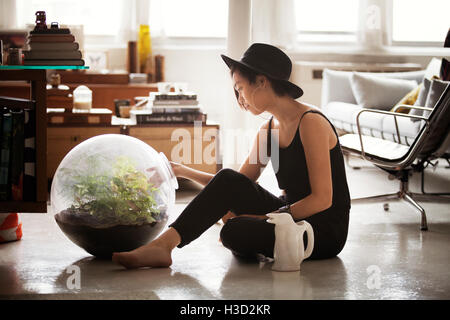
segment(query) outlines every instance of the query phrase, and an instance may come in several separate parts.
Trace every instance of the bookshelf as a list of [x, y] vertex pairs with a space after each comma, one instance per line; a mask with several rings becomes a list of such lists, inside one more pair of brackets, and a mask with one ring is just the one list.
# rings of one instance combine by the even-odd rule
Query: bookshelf
[[35, 109], [35, 168], [36, 192], [34, 201], [11, 201], [13, 200], [0, 201], [0, 213], [15, 212], [43, 213], [47, 212], [47, 176], [46, 172], [47, 137], [46, 92], [46, 69], [87, 69], [90, 67], [55, 66], [2, 66], [0, 68], [0, 81], [28, 81], [30, 84], [29, 99], [22, 99], [5, 96], [0, 96], [0, 107], [6, 107], [11, 110], [30, 109]]

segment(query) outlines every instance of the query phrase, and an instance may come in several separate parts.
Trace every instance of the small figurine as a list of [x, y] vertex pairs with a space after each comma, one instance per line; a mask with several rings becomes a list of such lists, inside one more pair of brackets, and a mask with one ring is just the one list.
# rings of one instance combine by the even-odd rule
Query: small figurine
[[36, 17], [36, 22], [35, 20], [36, 25], [34, 30], [45, 30], [47, 29], [46, 20], [46, 12], [44, 11], [38, 11], [35, 13]]
[[[301, 262], [311, 255], [314, 245], [314, 235], [312, 227], [308, 222], [302, 221], [295, 223], [292, 217], [289, 213], [284, 212], [280, 213], [270, 213], [265, 215], [270, 218], [266, 221], [275, 225], [274, 265], [273, 263], [272, 270], [277, 271], [299, 271]], [[307, 232], [308, 241], [306, 251], [304, 248], [303, 236], [305, 231]]]

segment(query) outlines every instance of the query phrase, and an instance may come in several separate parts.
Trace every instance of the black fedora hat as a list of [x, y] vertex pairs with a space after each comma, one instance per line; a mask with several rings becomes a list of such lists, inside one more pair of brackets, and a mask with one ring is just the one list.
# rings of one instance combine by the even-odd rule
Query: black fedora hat
[[234, 65], [240, 65], [255, 71], [281, 83], [287, 90], [290, 96], [295, 99], [300, 97], [304, 94], [301, 88], [289, 81], [292, 69], [292, 63], [289, 57], [282, 51], [276, 47], [268, 44], [260, 43], [254, 43], [246, 50], [240, 61], [232, 59], [222, 54], [221, 57], [230, 69]]

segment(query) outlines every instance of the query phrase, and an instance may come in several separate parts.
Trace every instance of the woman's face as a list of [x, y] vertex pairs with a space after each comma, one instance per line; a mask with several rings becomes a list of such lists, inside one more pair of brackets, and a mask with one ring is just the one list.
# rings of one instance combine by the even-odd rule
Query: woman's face
[[261, 107], [263, 104], [261, 100], [262, 99], [258, 99], [258, 92], [260, 88], [260, 83], [258, 86], [258, 83], [252, 84], [245, 78], [240, 74], [237, 69], [233, 74], [234, 89], [236, 90], [238, 96], [237, 96], [239, 104], [246, 110], [250, 111], [253, 115], [258, 115], [266, 111]]

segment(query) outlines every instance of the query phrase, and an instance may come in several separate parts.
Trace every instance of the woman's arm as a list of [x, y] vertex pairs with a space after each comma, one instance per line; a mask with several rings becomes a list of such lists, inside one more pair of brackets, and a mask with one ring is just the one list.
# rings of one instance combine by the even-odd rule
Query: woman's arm
[[205, 187], [215, 175], [208, 173], [190, 168], [190, 167], [174, 162], [170, 161], [171, 165], [175, 175], [177, 177], [185, 178], [191, 180], [200, 184]]
[[330, 134], [331, 127], [327, 120], [322, 116], [311, 113], [304, 116], [299, 129], [301, 139], [304, 149], [311, 190], [311, 194], [299, 201], [291, 205], [291, 213], [294, 219], [303, 219], [322, 211], [330, 207], [332, 203], [333, 192], [330, 153], [330, 149], [335, 146], [337, 139], [334, 133]]
[[[256, 181], [267, 164], [264, 160], [260, 158], [261, 155], [266, 153], [267, 147], [267, 132], [269, 125], [269, 121], [265, 121], [261, 126], [256, 137], [255, 138], [251, 149], [247, 157], [240, 167], [239, 172], [243, 174], [253, 181]], [[222, 218], [223, 223], [226, 223], [228, 219], [236, 217], [236, 215], [230, 211]], [[239, 216], [248, 216], [263, 219], [267, 219], [266, 215], [248, 215], [244, 214]], [[264, 150], [264, 152], [259, 152], [260, 148]]]

